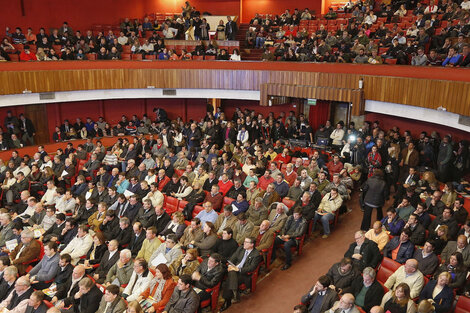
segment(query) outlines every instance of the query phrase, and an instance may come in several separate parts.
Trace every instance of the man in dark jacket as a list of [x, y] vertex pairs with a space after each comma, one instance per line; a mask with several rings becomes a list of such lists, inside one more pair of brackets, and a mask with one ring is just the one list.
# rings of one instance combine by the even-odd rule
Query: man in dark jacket
[[355, 242], [351, 244], [349, 248], [344, 255], [344, 257], [348, 257], [352, 259], [354, 265], [357, 269], [362, 271], [366, 267], [370, 267], [374, 268], [378, 265], [382, 258], [380, 252], [376, 243], [372, 241], [365, 238], [365, 233], [362, 231], [357, 231], [355, 234]]
[[387, 243], [383, 250], [384, 256], [390, 258], [395, 261], [403, 265], [408, 259], [412, 258], [414, 251], [414, 245], [409, 239], [411, 236], [411, 231], [408, 229], [404, 229], [401, 233], [399, 237], [397, 236]]
[[[382, 285], [375, 279], [376, 275], [375, 270], [371, 267], [364, 268], [362, 277], [359, 275], [353, 283], [351, 288], [351, 292], [356, 298], [356, 305], [362, 308], [365, 312], [370, 312], [371, 307], [380, 305], [384, 292]], [[364, 290], [366, 295], [362, 298], [357, 296]]]
[[351, 258], [344, 257], [340, 262], [336, 263], [331, 267], [326, 275], [331, 279], [331, 283], [335, 288], [338, 293], [344, 293], [345, 291], [350, 289], [353, 282], [359, 274], [353, 267], [353, 263]]
[[182, 275], [177, 282], [177, 286], [174, 291], [169, 301], [165, 307], [164, 312], [170, 313], [187, 312], [196, 312], [199, 306], [199, 298], [194, 290], [191, 285], [192, 281], [191, 277], [188, 275]]
[[383, 216], [382, 208], [389, 195], [389, 188], [386, 183], [383, 179], [383, 171], [379, 169], [375, 169], [373, 176], [368, 179], [361, 188], [362, 192], [364, 212], [363, 219], [361, 225], [361, 230], [368, 231], [370, 227], [372, 211], [375, 209], [377, 210], [377, 216], [376, 220], [382, 220]]
[[205, 289], [212, 288], [222, 281], [225, 271], [223, 265], [221, 264], [222, 256], [216, 253], [212, 253], [210, 257], [205, 259], [199, 266], [197, 270], [192, 274], [192, 278], [195, 282], [194, 286], [200, 289], [198, 294], [200, 301], [204, 301], [210, 298], [211, 294], [206, 292]]
[[453, 216], [453, 212], [452, 208], [445, 208], [442, 214], [442, 215], [436, 217], [431, 223], [428, 229], [429, 231], [429, 237], [430, 237], [434, 236], [439, 225], [441, 226], [444, 225], [448, 226], [448, 239], [450, 240], [454, 240], [456, 239], [459, 228], [457, 223]]
[[115, 216], [115, 212], [111, 210], [106, 211], [106, 216], [99, 228], [103, 234], [106, 240], [107, 241], [111, 240], [115, 238], [116, 238], [120, 231], [119, 224], [119, 219]]
[[414, 245], [420, 246], [424, 245], [425, 239], [425, 228], [420, 224], [418, 219], [418, 215], [414, 213], [412, 213], [409, 218], [406, 225], [405, 225], [404, 229], [409, 229], [411, 233], [411, 235], [409, 239]]
[[257, 268], [262, 259], [260, 252], [255, 247], [256, 238], [246, 237], [242, 246], [239, 247], [229, 260], [227, 280], [223, 292], [224, 303], [221, 309], [221, 312], [226, 310], [232, 305], [232, 299], [239, 300], [238, 291], [239, 285], [244, 283], [248, 288], [251, 288], [251, 278], [252, 274]]
[[314, 286], [310, 290], [306, 295], [302, 296], [301, 301], [304, 304], [308, 306], [308, 313], [320, 313], [328, 311], [333, 305], [337, 299], [338, 295], [336, 291], [330, 288], [331, 281], [328, 276], [325, 275], [320, 277]]
[[85, 277], [78, 282], [78, 292], [72, 292], [60, 305], [59, 303], [59, 308], [69, 307], [67, 306], [73, 305], [73, 312], [88, 313], [93, 313], [97, 312], [103, 294], [98, 288], [91, 278]]
[[307, 230], [308, 224], [304, 217], [303, 219], [301, 208], [297, 207], [293, 210], [293, 215], [287, 218], [287, 220], [282, 230], [280, 235], [275, 238], [274, 246], [272, 256], [272, 260], [274, 260], [276, 256], [276, 249], [282, 244], [286, 255], [285, 265], [281, 269], [286, 270], [291, 267], [292, 257], [291, 247], [297, 247], [299, 243], [297, 238], [303, 236]]

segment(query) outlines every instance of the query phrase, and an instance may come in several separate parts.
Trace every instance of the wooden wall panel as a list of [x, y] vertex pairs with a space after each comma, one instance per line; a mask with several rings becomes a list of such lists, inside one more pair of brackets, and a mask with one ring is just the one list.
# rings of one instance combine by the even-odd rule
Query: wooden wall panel
[[[470, 82], [369, 75], [363, 75], [359, 73], [338, 73], [290, 71], [271, 69], [260, 70], [242, 69], [212, 69], [178, 68], [121, 68], [20, 71], [0, 71], [0, 94], [21, 94], [25, 88], [34, 92], [45, 92], [102, 89], [145, 88], [150, 85], [159, 88], [168, 88], [254, 90], [259, 90], [263, 84], [272, 84], [282, 86], [302, 86], [327, 87], [327, 89], [317, 89], [316, 93], [331, 100], [354, 99], [354, 102], [361, 103], [365, 100], [373, 100], [419, 106], [434, 109], [440, 106], [446, 107], [447, 111], [470, 116]], [[363, 97], [353, 94], [358, 87], [358, 83], [361, 77], [364, 81]], [[357, 114], [362, 111], [361, 106], [355, 106], [352, 113]], [[285, 87], [285, 92], [293, 92], [291, 88]]]

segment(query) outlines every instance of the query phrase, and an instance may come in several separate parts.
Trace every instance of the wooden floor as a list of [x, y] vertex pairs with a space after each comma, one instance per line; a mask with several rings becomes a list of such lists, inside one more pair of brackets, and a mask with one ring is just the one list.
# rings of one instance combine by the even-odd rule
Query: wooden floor
[[360, 229], [360, 225], [362, 218], [362, 213], [357, 202], [358, 192], [355, 192], [352, 200], [348, 202], [348, 206], [352, 211], [340, 216], [338, 225], [333, 229], [329, 238], [323, 239], [320, 237], [309, 239], [304, 247], [303, 253], [300, 257], [295, 256], [293, 260], [292, 267], [286, 271], [281, 271], [279, 262], [275, 263], [272, 270], [258, 281], [257, 290], [249, 296], [242, 296], [240, 302], [231, 306], [226, 312], [231, 313], [241, 312], [246, 313], [256, 312], [257, 313], [285, 313], [292, 312], [294, 306], [300, 303], [300, 299], [315, 283], [318, 277], [326, 273], [333, 263], [340, 261], [351, 242], [354, 242], [354, 232]]

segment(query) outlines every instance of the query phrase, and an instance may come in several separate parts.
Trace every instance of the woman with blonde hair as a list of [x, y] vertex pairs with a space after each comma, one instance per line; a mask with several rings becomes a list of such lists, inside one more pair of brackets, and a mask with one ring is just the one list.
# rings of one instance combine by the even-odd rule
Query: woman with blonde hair
[[127, 313], [144, 313], [144, 312], [141, 307], [138, 301], [133, 301], [129, 303], [126, 311], [124, 312]]
[[423, 300], [419, 302], [417, 309], [417, 313], [431, 313], [435, 312], [435, 308], [431, 302], [430, 300]]
[[195, 272], [199, 265], [197, 249], [188, 249], [185, 254], [180, 255], [169, 267], [175, 281], [181, 276], [186, 274], [191, 276], [193, 272]]
[[216, 29], [216, 36], [217, 40], [224, 40], [226, 39], [225, 28], [225, 24], [223, 20], [221, 20], [220, 19], [219, 24]]
[[[449, 287], [449, 283], [451, 280], [451, 274], [448, 272], [443, 272], [438, 275], [436, 280], [429, 281], [424, 287], [420, 294], [419, 298], [421, 301], [418, 307], [418, 312], [424, 312], [422, 313], [432, 312], [435, 310], [436, 313], [444, 313], [449, 312], [452, 307], [454, 296], [453, 291], [451, 287]], [[433, 301], [434, 305], [433, 310], [429, 310], [430, 305], [432, 307], [431, 303], [428, 301]], [[424, 301], [428, 302], [428, 305], [424, 304], [423, 305], [422, 311], [420, 311], [420, 307]], [[428, 310], [424, 309], [428, 308]]]
[[418, 190], [416, 190], [423, 193], [420, 196], [421, 198], [426, 197], [433, 192], [431, 185], [436, 184], [438, 184], [438, 180], [436, 179], [435, 174], [431, 171], [427, 171], [423, 173], [422, 177], [423, 178], [418, 181]]
[[381, 307], [383, 307], [385, 312], [396, 313], [416, 313], [416, 305], [410, 297], [410, 287], [405, 283], [400, 283], [395, 289], [392, 293], [386, 293], [382, 300]]
[[434, 241], [435, 245], [435, 247], [434, 251], [436, 255], [441, 255], [442, 251], [446, 245], [448, 240], [448, 226], [446, 225], [442, 225], [437, 228], [437, 229], [434, 235], [429, 236], [428, 240], [430, 240]]
[[159, 237], [164, 238], [170, 234], [175, 234], [177, 238], [178, 241], [182, 236], [186, 227], [184, 216], [182, 212], [176, 211], [178, 212], [173, 213], [172, 218], [172, 219], [165, 227], [160, 233]]

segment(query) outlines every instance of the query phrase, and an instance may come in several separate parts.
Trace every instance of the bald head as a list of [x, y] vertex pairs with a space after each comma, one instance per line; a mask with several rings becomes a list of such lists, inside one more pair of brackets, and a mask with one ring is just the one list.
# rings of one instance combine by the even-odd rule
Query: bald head
[[370, 313], [384, 313], [384, 309], [382, 307], [378, 306], [375, 306], [370, 309]]
[[415, 272], [417, 272], [416, 271], [418, 267], [418, 261], [415, 259], [408, 259], [405, 264], [404, 267], [405, 267], [405, 271], [407, 274], [411, 274]]

